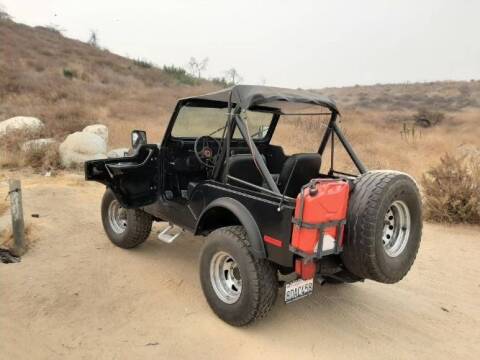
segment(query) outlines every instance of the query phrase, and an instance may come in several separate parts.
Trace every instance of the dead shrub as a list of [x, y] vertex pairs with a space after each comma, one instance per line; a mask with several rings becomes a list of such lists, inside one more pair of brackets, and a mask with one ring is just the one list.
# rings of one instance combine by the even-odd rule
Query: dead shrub
[[422, 176], [422, 184], [424, 192], [424, 209], [425, 219], [439, 222], [480, 224], [480, 157], [470, 156], [457, 157], [447, 154], [440, 158], [440, 163], [433, 167]]
[[58, 168], [61, 166], [58, 146], [57, 142], [53, 144], [45, 145], [36, 147], [32, 147], [27, 150], [23, 152], [22, 160], [22, 164], [26, 166], [30, 166], [35, 169], [44, 171]]
[[76, 131], [80, 131], [88, 125], [94, 124], [95, 114], [85, 106], [78, 104], [64, 103], [51, 110], [50, 116], [45, 118], [47, 119], [46, 124], [50, 132], [50, 136], [61, 138]]
[[436, 125], [442, 122], [446, 117], [445, 113], [444, 113], [440, 111], [433, 111], [425, 109], [419, 109], [417, 113], [417, 114], [414, 115], [414, 119], [416, 123], [423, 127], [428, 127]]
[[10, 130], [7, 135], [2, 137], [0, 143], [0, 165], [8, 167], [15, 167], [21, 165], [21, 154], [22, 152], [21, 147], [23, 143], [34, 138], [35, 138], [36, 134], [25, 130]]
[[27, 141], [38, 138], [38, 134], [23, 130], [14, 130], [9, 132], [7, 136], [2, 137], [0, 145], [0, 165], [4, 167], [11, 167], [30, 166], [37, 170], [46, 170], [60, 167], [60, 157], [57, 143], [50, 144], [46, 145], [32, 146], [26, 149], [22, 149], [22, 145]]
[[[8, 226], [8, 227], [0, 231], [0, 248], [7, 249], [11, 249], [14, 247], [14, 243], [13, 232], [11, 226]], [[30, 223], [25, 223], [24, 231], [25, 237], [25, 241], [27, 249], [31, 248], [32, 244], [34, 241], [32, 234], [32, 227]]]

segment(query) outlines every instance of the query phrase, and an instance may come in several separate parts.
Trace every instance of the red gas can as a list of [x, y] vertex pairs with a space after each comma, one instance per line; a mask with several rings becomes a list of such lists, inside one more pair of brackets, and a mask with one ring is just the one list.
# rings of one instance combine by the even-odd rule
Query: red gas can
[[[318, 257], [329, 254], [339, 252], [343, 245], [343, 228], [347, 214], [349, 191], [349, 187], [348, 183], [342, 180], [326, 179], [314, 179], [303, 190], [297, 197], [296, 202], [295, 214], [291, 245], [295, 252], [306, 257], [316, 254]], [[310, 278], [314, 276], [314, 270], [315, 264], [310, 260], [296, 265], [296, 272], [304, 278]]]

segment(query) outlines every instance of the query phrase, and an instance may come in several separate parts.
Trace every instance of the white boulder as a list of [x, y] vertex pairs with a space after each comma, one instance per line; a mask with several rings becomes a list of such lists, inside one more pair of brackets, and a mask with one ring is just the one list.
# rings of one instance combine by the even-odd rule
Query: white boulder
[[42, 139], [37, 139], [31, 140], [24, 142], [21, 146], [22, 151], [26, 152], [27, 151], [40, 150], [53, 144], [56, 143], [56, 140], [52, 138], [40, 138]]
[[128, 153], [129, 149], [127, 148], [116, 148], [118, 149], [113, 149], [108, 152], [107, 155], [108, 158], [116, 158], [123, 157]]
[[106, 143], [108, 143], [108, 130], [107, 126], [100, 124], [96, 124], [94, 125], [90, 125], [84, 128], [83, 131], [84, 132], [92, 133], [97, 135], [101, 137], [105, 140]]
[[106, 158], [107, 146], [105, 139], [94, 133], [81, 131], [83, 132], [76, 132], [67, 136], [67, 138], [59, 145], [59, 151], [62, 165], [66, 167], [70, 167], [83, 164], [87, 160]]
[[22, 116], [18, 116], [0, 122], [0, 136], [4, 136], [10, 131], [18, 130], [23, 131], [27, 131], [32, 134], [39, 133], [44, 127], [43, 122], [37, 118], [33, 117]]

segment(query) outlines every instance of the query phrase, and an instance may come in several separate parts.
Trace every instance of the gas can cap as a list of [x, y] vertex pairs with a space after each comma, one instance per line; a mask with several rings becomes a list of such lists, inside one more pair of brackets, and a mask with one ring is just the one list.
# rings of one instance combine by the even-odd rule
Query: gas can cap
[[318, 190], [315, 184], [314, 184], [309, 187], [309, 194], [310, 196], [314, 196], [317, 195], [318, 191]]

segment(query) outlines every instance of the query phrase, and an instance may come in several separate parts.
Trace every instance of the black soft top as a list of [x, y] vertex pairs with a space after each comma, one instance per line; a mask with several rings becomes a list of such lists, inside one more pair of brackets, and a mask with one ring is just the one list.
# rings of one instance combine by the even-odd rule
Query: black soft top
[[264, 106], [277, 108], [283, 111], [286, 104], [290, 103], [294, 103], [305, 106], [315, 105], [319, 105], [327, 108], [334, 113], [339, 113], [335, 101], [325, 96], [307, 91], [275, 87], [252, 85], [236, 85], [229, 88], [206, 94], [182, 99], [182, 101], [199, 100], [216, 101], [228, 103], [230, 101], [235, 104], [239, 104], [242, 109], [250, 109], [256, 106]]

